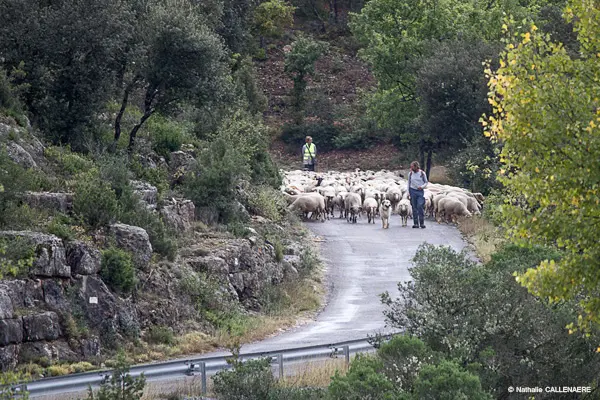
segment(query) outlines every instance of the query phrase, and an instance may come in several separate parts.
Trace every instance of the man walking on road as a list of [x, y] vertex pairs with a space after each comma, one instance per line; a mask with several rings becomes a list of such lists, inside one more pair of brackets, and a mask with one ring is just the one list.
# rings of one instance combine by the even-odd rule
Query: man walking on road
[[424, 211], [425, 201], [423, 189], [428, 185], [428, 181], [425, 172], [421, 170], [418, 161], [413, 161], [410, 166], [410, 170], [408, 178], [408, 185], [409, 198], [411, 202], [414, 223], [412, 228], [425, 228], [424, 219]]
[[316, 151], [317, 153], [316, 145], [312, 143], [312, 136], [306, 136], [306, 143], [302, 146], [303, 163], [304, 169], [310, 171], [315, 171], [316, 157]]

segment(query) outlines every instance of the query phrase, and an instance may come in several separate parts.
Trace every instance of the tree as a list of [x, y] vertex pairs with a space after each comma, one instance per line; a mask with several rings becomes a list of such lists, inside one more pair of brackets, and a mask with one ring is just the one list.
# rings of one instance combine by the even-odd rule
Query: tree
[[296, 8], [283, 0], [269, 0], [258, 5], [254, 11], [254, 27], [260, 38], [261, 47], [265, 47], [264, 38], [267, 37], [273, 37], [275, 38], [281, 36], [285, 28], [291, 26], [293, 23], [293, 14]]
[[420, 372], [415, 384], [414, 397], [421, 400], [460, 400], [464, 399], [483, 400], [492, 400], [493, 397], [482, 389], [479, 377], [461, 369], [456, 363], [448, 361], [443, 361], [437, 365], [426, 365]]
[[576, 321], [580, 328], [589, 329], [600, 322], [600, 246], [597, 241], [600, 228], [600, 114], [600, 9], [597, 1], [580, 2], [571, 1], [565, 11], [567, 21], [573, 23], [578, 36], [579, 54], [571, 56], [561, 44], [554, 43], [533, 24], [528, 31], [515, 37], [517, 43], [508, 42], [497, 71], [488, 70], [491, 94], [489, 100], [493, 107], [494, 113], [481, 121], [488, 128], [487, 135], [502, 144], [500, 180], [508, 190], [508, 199], [502, 210], [509, 236], [517, 242], [528, 244], [542, 243], [558, 247], [564, 254], [560, 261], [544, 260], [536, 267], [518, 275], [517, 279], [533, 293], [554, 303], [577, 299], [583, 311]]
[[315, 63], [322, 55], [327, 50], [328, 46], [325, 42], [316, 41], [309, 37], [304, 36], [300, 36], [292, 43], [291, 50], [286, 53], [285, 58], [285, 71], [292, 79], [294, 83], [292, 94], [293, 96], [293, 105], [295, 112], [295, 120], [298, 125], [302, 124], [305, 104], [305, 93], [307, 85], [306, 78], [310, 75], [314, 74]]
[[127, 2], [119, 0], [92, 0], [78, 1], [72, 0], [48, 1], [1, 0], [0, 13], [3, 17], [3, 22], [0, 26], [0, 59], [10, 75], [16, 67], [25, 73], [13, 81], [18, 84], [26, 84], [27, 88], [22, 92], [24, 103], [33, 115], [32, 122], [38, 125], [47, 136], [55, 142], [81, 144], [82, 134], [91, 124], [96, 114], [100, 112], [112, 94], [112, 86], [118, 65], [115, 58], [121, 45], [129, 35], [127, 23], [128, 13]]
[[216, 34], [211, 31], [199, 9], [186, 0], [154, 0], [150, 7], [142, 7], [136, 22], [137, 34], [131, 48], [122, 55], [122, 93], [121, 108], [115, 119], [115, 142], [119, 140], [121, 132], [121, 119], [128, 105], [129, 97], [137, 90], [141, 90], [143, 100], [141, 106], [143, 113], [138, 122], [129, 133], [129, 151], [133, 150], [138, 130], [156, 111], [168, 116], [176, 111], [183, 101], [189, 101], [200, 106], [218, 100], [224, 90], [226, 71], [225, 48]]
[[141, 399], [146, 382], [143, 373], [139, 376], [135, 378], [129, 374], [129, 365], [126, 360], [124, 352], [119, 352], [117, 356], [117, 364], [112, 372], [109, 380], [101, 384], [99, 391], [95, 395], [91, 386], [88, 390], [88, 400], [136, 400]]

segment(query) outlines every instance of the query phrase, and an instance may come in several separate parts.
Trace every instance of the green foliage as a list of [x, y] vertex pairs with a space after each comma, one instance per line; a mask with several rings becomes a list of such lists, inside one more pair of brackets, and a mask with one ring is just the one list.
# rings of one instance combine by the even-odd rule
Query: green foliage
[[286, 53], [284, 70], [294, 82], [294, 86], [292, 91], [293, 101], [293, 105], [295, 112], [295, 123], [298, 125], [302, 123], [304, 115], [305, 105], [305, 93], [307, 85], [306, 77], [314, 74], [315, 63], [328, 48], [328, 43], [317, 41], [309, 37], [304, 36], [300, 36], [291, 44], [291, 50]]
[[[263, 93], [257, 82], [256, 70], [253, 64], [251, 57], [245, 57], [243, 58], [239, 55], [234, 55], [235, 63], [233, 69], [233, 76], [236, 86], [242, 91], [248, 105], [248, 110], [251, 115], [261, 113], [267, 109], [268, 102], [267, 98]], [[261, 49], [264, 53], [264, 49]]]
[[269, 186], [254, 186], [248, 196], [248, 211], [253, 214], [262, 216], [275, 222], [281, 222], [287, 211], [287, 203], [279, 191]]
[[271, 37], [277, 38], [283, 34], [284, 29], [292, 25], [293, 23], [293, 14], [296, 7], [293, 6], [283, 0], [271, 0], [260, 3], [254, 10], [254, 28], [260, 36]]
[[480, 381], [478, 377], [468, 372], [464, 371], [455, 363], [448, 361], [443, 361], [437, 365], [427, 365], [421, 370], [415, 383], [414, 397], [418, 399], [429, 400], [460, 400], [464, 399], [483, 400], [491, 400], [493, 397], [482, 389]]
[[560, 255], [554, 250], [538, 247], [526, 248], [510, 245], [493, 255], [490, 262], [482, 265], [470, 260], [467, 254], [456, 252], [447, 247], [421, 245], [415, 256], [410, 271], [413, 281], [398, 284], [399, 298], [392, 300], [388, 293], [381, 296], [388, 309], [384, 313], [389, 324], [421, 339], [434, 351], [439, 352], [463, 365], [470, 365], [480, 378], [484, 389], [499, 395], [505, 392], [507, 386], [525, 386], [526, 382], [535, 381], [542, 385], [555, 385], [573, 381], [592, 382], [600, 370], [600, 354], [595, 352], [597, 336], [569, 335], [564, 327], [578, 310], [572, 302], [551, 306], [530, 294], [516, 282], [512, 273], [525, 271], [545, 259], [558, 260]]
[[[482, 135], [478, 135], [471, 140], [464, 149], [457, 153], [450, 159], [448, 167], [449, 175], [454, 182], [456, 186], [470, 189], [473, 192], [479, 192], [487, 196], [494, 189], [499, 189], [500, 186], [497, 180], [497, 174], [499, 167], [498, 154], [499, 150], [495, 147]], [[489, 203], [486, 199], [486, 208]]]
[[156, 115], [147, 123], [146, 130], [150, 131], [150, 135], [152, 142], [152, 149], [158, 154], [164, 157], [167, 162], [170, 160], [170, 153], [176, 151], [180, 150], [182, 144], [186, 133], [183, 124], [166, 118], [161, 115]]
[[161, 344], [173, 345], [175, 342], [174, 334], [171, 328], [164, 326], [158, 326], [154, 325], [149, 328], [145, 335], [145, 339], [150, 343]]
[[120, 293], [127, 294], [131, 293], [136, 284], [135, 269], [132, 261], [131, 254], [126, 251], [112, 247], [102, 252], [102, 258], [100, 275], [107, 285]]
[[284, 256], [283, 252], [284, 250], [283, 244], [279, 240], [275, 240], [274, 245], [275, 255], [275, 259], [277, 262], [281, 262], [283, 260]]
[[579, 54], [572, 57], [560, 43], [553, 43], [534, 25], [529, 26], [529, 31], [509, 38], [497, 71], [486, 70], [490, 77], [490, 100], [494, 113], [481, 121], [490, 128], [486, 133], [502, 145], [500, 179], [508, 190], [509, 202], [502, 208], [508, 235], [518, 243], [553, 244], [565, 252], [560, 262], [544, 260], [538, 266], [520, 275], [517, 279], [534, 294], [556, 303], [577, 298], [584, 312], [575, 324], [586, 330], [600, 323], [600, 302], [598, 298], [600, 262], [600, 247], [597, 237], [597, 222], [600, 217], [598, 178], [600, 174], [600, 100], [597, 95], [600, 90], [600, 64], [597, 59], [600, 52], [600, 11], [595, 3], [571, 1], [565, 10], [567, 22], [573, 22], [580, 46]]
[[80, 173], [89, 172], [93, 167], [93, 162], [82, 155], [71, 151], [70, 146], [49, 146], [44, 149], [44, 154], [46, 158], [54, 162], [57, 166], [60, 173], [68, 177], [73, 177]]
[[0, 400], [11, 400], [18, 397], [19, 399], [28, 400], [29, 398], [29, 394], [27, 390], [25, 390], [24, 380], [24, 376], [19, 372], [10, 371], [0, 372]]
[[393, 383], [384, 375], [380, 373], [383, 368], [383, 363], [375, 357], [363, 355], [358, 355], [352, 362], [346, 376], [341, 376], [337, 370], [328, 388], [328, 398], [335, 400], [360, 400], [365, 398], [386, 400], [405, 399], [411, 398], [403, 393], [398, 392], [394, 387]]
[[9, 240], [0, 239], [0, 279], [8, 277], [22, 277], [26, 276], [35, 259], [35, 248], [26, 239], [16, 238], [15, 239]]
[[91, 386], [88, 390], [88, 400], [139, 400], [142, 396], [146, 381], [143, 372], [139, 377], [133, 378], [129, 373], [129, 365], [123, 352], [119, 352], [117, 358], [117, 363], [112, 372], [109, 380], [101, 384], [99, 391], [95, 394]]
[[107, 182], [101, 179], [95, 174], [88, 174], [81, 177], [76, 185], [73, 201], [73, 209], [76, 214], [80, 215], [87, 224], [93, 228], [98, 228], [107, 225], [114, 220], [117, 214], [118, 206], [117, 200], [115, 192]]
[[271, 399], [270, 395], [275, 384], [275, 380], [272, 373], [269, 359], [251, 360], [244, 362], [234, 358], [227, 361], [232, 366], [232, 370], [223, 370], [217, 373], [213, 379], [213, 389], [219, 398], [223, 400], [262, 399]]
[[314, 271], [318, 267], [319, 263], [319, 259], [317, 253], [312, 249], [308, 248], [304, 249], [300, 255], [300, 261], [299, 272], [304, 275], [308, 275]]
[[70, 219], [64, 215], [60, 215], [53, 218], [49, 224], [46, 229], [48, 233], [55, 235], [65, 241], [73, 240], [76, 236], [76, 232], [72, 228], [70, 224]]
[[23, 72], [20, 68], [24, 65], [21, 62], [18, 67], [13, 69], [11, 78], [9, 78], [5, 70], [0, 67], [0, 112], [14, 118], [22, 126], [26, 126], [23, 111], [23, 107], [19, 98], [19, 96], [26, 87], [25, 85], [16, 85], [15, 81], [23, 76]]

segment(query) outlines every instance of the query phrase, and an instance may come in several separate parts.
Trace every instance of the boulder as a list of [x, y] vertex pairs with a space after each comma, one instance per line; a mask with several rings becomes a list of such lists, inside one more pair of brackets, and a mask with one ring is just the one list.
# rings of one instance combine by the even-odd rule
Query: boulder
[[115, 317], [117, 306], [117, 300], [101, 279], [93, 276], [83, 276], [80, 289], [78, 295], [78, 303], [84, 314], [90, 328], [95, 330], [101, 328], [105, 323], [110, 321]]
[[19, 359], [20, 363], [29, 362], [37, 362], [42, 359], [49, 361], [76, 362], [80, 360], [81, 357], [75, 352], [71, 348], [65, 340], [58, 340], [50, 342], [31, 342], [23, 343], [20, 350]]
[[6, 319], [13, 318], [14, 309], [12, 300], [11, 299], [7, 292], [0, 289], [0, 319]]
[[144, 269], [148, 266], [152, 256], [152, 247], [147, 232], [142, 228], [124, 224], [117, 223], [110, 226], [111, 233], [115, 235], [117, 246], [132, 253], [134, 263], [137, 268]]
[[71, 193], [34, 192], [25, 192], [24, 201], [31, 207], [49, 210], [54, 210], [65, 213], [70, 212], [73, 206], [73, 194]]
[[3, 290], [11, 299], [14, 308], [30, 308], [40, 306], [44, 301], [44, 299], [41, 280], [25, 279], [27, 280], [5, 280], [0, 283], [0, 294]]
[[30, 231], [0, 231], [0, 238], [6, 238], [12, 240], [19, 239], [23, 239], [32, 244], [35, 248], [35, 258], [31, 269], [30, 274], [37, 276], [42, 276], [51, 277], [55, 276], [62, 277], [70, 277], [71, 273], [71, 269], [66, 263], [65, 249], [62, 240], [56, 236]]
[[11, 344], [17, 344], [23, 342], [23, 323], [21, 318], [16, 318], [14, 319], [0, 319], [0, 346], [5, 346]]
[[171, 153], [170, 154], [169, 169], [172, 173], [176, 171], [181, 168], [185, 170], [189, 170], [190, 166], [194, 163], [195, 159], [190, 153], [183, 151], [176, 151]]
[[166, 225], [177, 232], [183, 233], [188, 231], [192, 228], [192, 224], [195, 219], [195, 205], [191, 200], [183, 199], [177, 199], [173, 198], [165, 201], [165, 205], [161, 208], [160, 212]]
[[37, 165], [30, 153], [28, 153], [25, 149], [15, 142], [9, 141], [6, 146], [8, 155], [11, 160], [16, 163], [27, 169], [32, 168], [37, 168]]
[[153, 209], [155, 209], [157, 204], [158, 198], [158, 189], [154, 186], [146, 182], [142, 181], [137, 181], [133, 180], [129, 182], [133, 189], [133, 192], [138, 195], [143, 202], [148, 206]]
[[56, 281], [52, 279], [45, 279], [42, 283], [45, 304], [52, 310], [66, 312], [70, 312], [70, 304], [66, 298], [64, 292], [63, 287]]
[[83, 241], [71, 241], [66, 244], [66, 257], [67, 263], [71, 268], [72, 274], [89, 275], [97, 274], [100, 270], [101, 266], [101, 254], [99, 250], [93, 246]]
[[54, 312], [43, 312], [45, 313], [24, 316], [23, 319], [24, 341], [54, 340], [58, 338], [61, 333], [58, 315]]
[[20, 345], [14, 344], [10, 344], [5, 346], [0, 346], [0, 371], [14, 370], [17, 364], [20, 349]]
[[219, 257], [215, 256], [207, 256], [205, 257], [197, 257], [186, 259], [186, 261], [190, 267], [199, 272], [206, 272], [211, 275], [220, 274], [229, 274], [229, 267], [225, 260]]

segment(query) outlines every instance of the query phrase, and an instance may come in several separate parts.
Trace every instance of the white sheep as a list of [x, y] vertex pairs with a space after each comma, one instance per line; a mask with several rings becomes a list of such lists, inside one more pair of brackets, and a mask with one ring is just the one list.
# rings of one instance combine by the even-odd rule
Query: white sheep
[[407, 226], [409, 216], [410, 217], [412, 217], [412, 207], [410, 201], [407, 199], [402, 199], [398, 204], [398, 214], [400, 215], [402, 223], [402, 226]]
[[361, 207], [362, 203], [360, 195], [352, 192], [347, 194], [344, 201], [345, 207], [346, 218], [348, 222], [356, 223], [358, 214], [361, 212]]
[[377, 200], [371, 197], [369, 197], [364, 200], [362, 208], [366, 212], [368, 220], [368, 223], [375, 223], [375, 216], [378, 206]]

